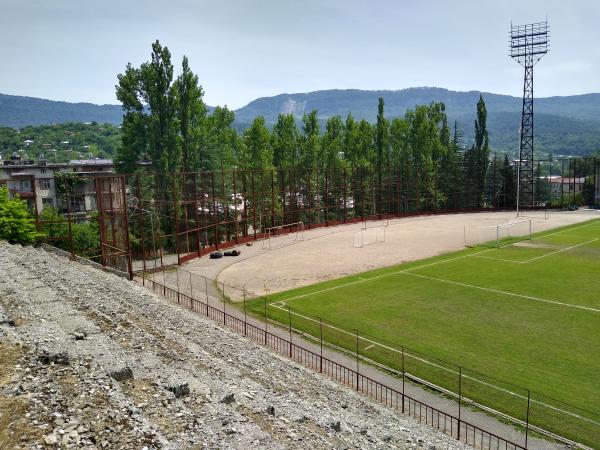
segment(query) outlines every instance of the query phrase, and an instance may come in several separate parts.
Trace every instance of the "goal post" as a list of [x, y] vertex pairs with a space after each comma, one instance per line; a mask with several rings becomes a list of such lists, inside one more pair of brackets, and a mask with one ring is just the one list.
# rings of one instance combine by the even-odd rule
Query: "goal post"
[[387, 226], [380, 225], [378, 226], [374, 226], [363, 228], [353, 233], [353, 247], [358, 248], [386, 241], [386, 230]]
[[531, 240], [533, 237], [533, 230], [532, 219], [522, 217], [518, 219], [510, 220], [498, 224], [468, 228], [464, 225], [464, 239], [466, 247], [480, 247], [495, 248], [499, 247], [523, 240]]
[[366, 220], [361, 222], [361, 228], [362, 230], [366, 230], [372, 228], [382, 228], [380, 227], [387, 228], [389, 225], [389, 220], [387, 219], [383, 219], [381, 220]]
[[505, 245], [511, 244], [511, 243], [523, 240], [532, 240], [532, 219], [522, 219], [520, 220], [516, 220], [500, 224], [494, 226], [495, 230], [495, 241], [488, 243], [495, 248]]
[[265, 249], [265, 248], [270, 249], [272, 244], [271, 239], [278, 236], [285, 236], [283, 235], [293, 236], [292, 242], [304, 240], [304, 223], [301, 221], [291, 223], [283, 224], [266, 228], [263, 237], [262, 244], [262, 248]]

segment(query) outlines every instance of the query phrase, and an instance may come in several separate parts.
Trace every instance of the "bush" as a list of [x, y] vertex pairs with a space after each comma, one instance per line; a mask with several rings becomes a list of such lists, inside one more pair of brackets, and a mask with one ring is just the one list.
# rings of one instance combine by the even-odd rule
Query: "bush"
[[38, 232], [33, 219], [25, 201], [22, 201], [17, 195], [12, 199], [9, 195], [7, 186], [0, 188], [0, 239], [4, 239], [11, 243], [30, 244], [36, 244], [44, 235]]

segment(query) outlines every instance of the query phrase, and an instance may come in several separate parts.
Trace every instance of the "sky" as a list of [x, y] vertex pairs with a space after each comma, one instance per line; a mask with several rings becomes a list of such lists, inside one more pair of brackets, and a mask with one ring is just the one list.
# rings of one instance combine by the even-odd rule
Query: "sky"
[[434, 86], [463, 91], [475, 90], [522, 96], [523, 69], [508, 57], [508, 34], [510, 25], [548, 20], [551, 32], [550, 51], [535, 68], [535, 97], [600, 92], [600, 0], [424, 0], [261, 0], [167, 0], [0, 0], [0, 93], [68, 101], [117, 104], [114, 85], [128, 62], [136, 66], [150, 59], [151, 43], [157, 39], [171, 50], [176, 75], [180, 70], [182, 55], [187, 56], [204, 89], [206, 103], [238, 108], [257, 98], [280, 94], [330, 89], [400, 89], [419, 86]]

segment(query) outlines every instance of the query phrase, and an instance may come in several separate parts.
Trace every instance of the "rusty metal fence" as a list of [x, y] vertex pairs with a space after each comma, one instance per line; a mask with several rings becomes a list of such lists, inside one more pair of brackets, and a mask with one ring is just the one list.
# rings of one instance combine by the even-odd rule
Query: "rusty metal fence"
[[[367, 374], [365, 369], [369, 364], [360, 360], [360, 349], [355, 352], [356, 364], [353, 368], [346, 361], [341, 362], [327, 350], [331, 346], [322, 333], [312, 344], [306, 340], [306, 335], [291, 327], [287, 331], [267, 319], [261, 323], [249, 315], [245, 306], [242, 312], [232, 306], [228, 313], [226, 302], [212, 302], [210, 283], [217, 292], [223, 292], [227, 295], [227, 289], [236, 289], [223, 284], [215, 285], [214, 281], [200, 275], [188, 273], [190, 278], [186, 280], [177, 275], [176, 285], [171, 285], [167, 280], [163, 271], [163, 281], [157, 281], [153, 275], [160, 272], [139, 272], [134, 279], [143, 285], [185, 308], [207, 317], [268, 348], [369, 397], [396, 411], [406, 414], [460, 441], [478, 448], [492, 450], [510, 450], [527, 449], [527, 444], [521, 445], [474, 424], [462, 417], [468, 404], [459, 402], [457, 414], [448, 413], [412, 396], [408, 391], [408, 386], [415, 383], [415, 378], [406, 370], [389, 372], [388, 375], [396, 378], [397, 383], [391, 386]], [[198, 289], [194, 290], [194, 286], [206, 286], [204, 291]]]

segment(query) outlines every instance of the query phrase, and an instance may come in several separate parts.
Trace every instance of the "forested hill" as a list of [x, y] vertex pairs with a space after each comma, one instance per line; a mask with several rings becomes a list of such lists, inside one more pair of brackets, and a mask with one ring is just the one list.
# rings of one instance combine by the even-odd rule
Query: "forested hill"
[[[438, 88], [423, 87], [392, 91], [388, 90], [367, 91], [363, 90], [326, 90], [307, 93], [285, 94], [257, 99], [235, 112], [239, 122], [250, 122], [256, 115], [263, 115], [268, 123], [275, 123], [279, 112], [300, 114], [316, 109], [319, 113], [319, 117], [324, 119], [337, 114], [344, 116], [350, 111], [358, 120], [364, 118], [371, 122], [375, 121], [377, 113], [376, 105], [379, 97], [384, 97], [386, 117], [403, 116], [407, 109], [412, 109], [417, 105], [439, 102], [445, 103], [448, 115], [459, 118], [466, 116], [475, 117], [475, 105], [482, 93], [489, 113], [504, 112], [520, 114], [522, 105], [522, 98], [476, 91], [461, 92]], [[586, 94], [574, 96], [535, 98], [535, 113], [557, 115], [579, 120], [587, 120], [600, 122], [600, 94]]]
[[[464, 135], [464, 140], [467, 145], [471, 143], [476, 106], [480, 91], [460, 92], [439, 88], [410, 88], [396, 91], [383, 90], [375, 91], [353, 90], [328, 90], [294, 94], [285, 94], [257, 99], [236, 111], [236, 120], [242, 124], [247, 124], [258, 115], [263, 115], [269, 125], [275, 122], [279, 113], [292, 113], [300, 118], [303, 113], [316, 109], [320, 120], [324, 121], [334, 115], [346, 116], [350, 112], [357, 118], [374, 122], [377, 114], [377, 99], [382, 96], [385, 101], [385, 116], [390, 117], [403, 116], [406, 110], [421, 104], [426, 104], [436, 101], [444, 102], [450, 123], [457, 121]], [[572, 96], [540, 98], [535, 99], [535, 126], [536, 146], [539, 150], [556, 154], [587, 154], [600, 148], [600, 93]], [[518, 146], [518, 134], [522, 102], [521, 98], [482, 92], [488, 112], [488, 126], [491, 147], [500, 151], [514, 151]]]
[[[274, 124], [279, 113], [292, 113], [301, 120], [303, 113], [316, 109], [321, 122], [334, 115], [340, 115], [344, 118], [350, 112], [358, 119], [376, 120], [378, 96], [385, 99], [385, 115], [390, 118], [404, 115], [405, 111], [417, 105], [440, 101], [445, 103], [450, 123], [456, 120], [463, 132], [465, 145], [470, 145], [477, 100], [481, 94], [477, 91], [458, 92], [440, 88], [410, 88], [396, 91], [328, 90], [307, 93], [285, 94], [257, 99], [236, 111], [236, 129], [245, 129], [258, 114], [264, 116], [268, 125]], [[536, 146], [540, 151], [557, 154], [586, 154], [600, 149], [600, 94], [586, 94], [574, 96], [540, 98], [535, 100], [535, 124]], [[0, 126], [19, 128], [30, 125], [76, 122], [90, 122], [117, 124], [121, 124], [122, 112], [120, 105], [96, 105], [88, 103], [69, 103], [0, 94]], [[488, 125], [491, 146], [498, 151], [514, 151], [518, 146], [518, 130], [520, 122], [521, 98], [488, 93], [483, 93], [488, 112]]]
[[29, 97], [0, 94], [0, 126], [20, 128], [30, 125], [46, 125], [73, 122], [86, 122], [109, 123], [115, 125], [120, 125], [122, 118], [122, 109], [120, 105], [98, 105], [90, 103], [72, 103]]

